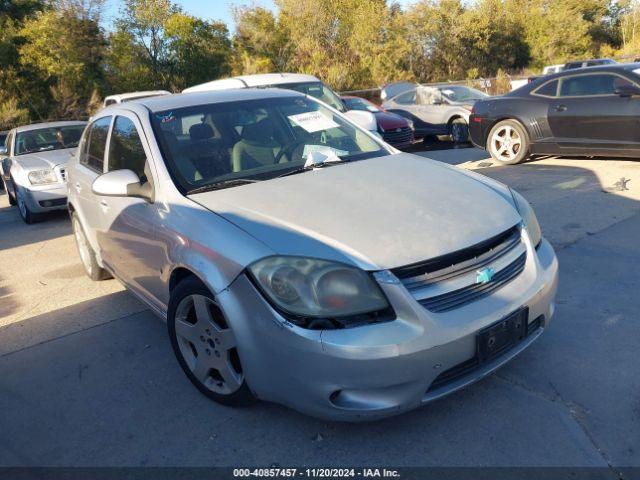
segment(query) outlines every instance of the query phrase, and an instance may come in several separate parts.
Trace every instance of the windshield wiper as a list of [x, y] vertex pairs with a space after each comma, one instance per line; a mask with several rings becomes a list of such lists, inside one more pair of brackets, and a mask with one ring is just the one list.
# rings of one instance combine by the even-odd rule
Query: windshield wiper
[[275, 178], [280, 178], [301, 173], [319, 168], [323, 168], [339, 164], [346, 163], [343, 159], [339, 157], [333, 152], [328, 155], [318, 152], [314, 152], [309, 154], [305, 163], [304, 166], [285, 173], [278, 176]]
[[235, 179], [222, 181], [196, 188], [186, 191], [187, 195], [195, 194], [222, 189], [238, 186], [251, 183], [256, 183], [260, 181], [255, 179], [244, 179]]

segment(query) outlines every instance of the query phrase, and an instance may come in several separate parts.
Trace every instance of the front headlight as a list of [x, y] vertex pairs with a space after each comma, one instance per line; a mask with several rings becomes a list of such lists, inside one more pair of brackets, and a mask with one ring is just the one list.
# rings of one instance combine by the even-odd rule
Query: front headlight
[[28, 178], [32, 185], [42, 185], [46, 184], [57, 183], [58, 180], [53, 170], [49, 169], [50, 170], [37, 170], [33, 171], [28, 174]]
[[535, 213], [528, 201], [520, 194], [514, 190], [510, 189], [515, 205], [523, 220], [524, 225], [528, 232], [534, 247], [538, 247], [542, 238], [542, 234], [540, 226]]
[[249, 272], [267, 299], [299, 326], [307, 328], [339, 328], [356, 324], [379, 321], [383, 312], [387, 320], [390, 307], [385, 296], [369, 274], [359, 269], [343, 264], [313, 258], [282, 256], [276, 256], [263, 259], [249, 266]]

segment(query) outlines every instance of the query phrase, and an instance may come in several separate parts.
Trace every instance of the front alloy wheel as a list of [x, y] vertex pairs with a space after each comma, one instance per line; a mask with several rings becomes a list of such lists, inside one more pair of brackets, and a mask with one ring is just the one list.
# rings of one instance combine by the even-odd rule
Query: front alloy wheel
[[168, 315], [168, 328], [174, 352], [183, 370], [194, 385], [208, 397], [222, 404], [237, 406], [252, 403], [255, 398], [246, 383], [234, 334], [219, 307], [206, 287], [194, 278], [188, 278], [176, 287], [171, 298]]
[[528, 144], [526, 135], [523, 128], [519, 123], [512, 120], [505, 120], [495, 125], [489, 133], [488, 144], [488, 149], [493, 158], [501, 163], [510, 165], [522, 162], [528, 156]]

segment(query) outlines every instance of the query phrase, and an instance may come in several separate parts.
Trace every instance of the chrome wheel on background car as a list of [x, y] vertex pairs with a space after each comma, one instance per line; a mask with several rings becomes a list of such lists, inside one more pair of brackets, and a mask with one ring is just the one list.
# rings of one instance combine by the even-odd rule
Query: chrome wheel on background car
[[526, 135], [524, 129], [518, 122], [511, 120], [505, 120], [495, 125], [489, 133], [487, 149], [495, 160], [505, 164], [516, 164], [521, 162], [528, 156], [528, 144]]
[[221, 403], [229, 405], [244, 405], [252, 402], [255, 398], [247, 386], [239, 356], [235, 337], [221, 310], [204, 285], [194, 278], [189, 278], [178, 285], [172, 295], [168, 315], [168, 326], [173, 348], [181, 366], [194, 385], [207, 396]]

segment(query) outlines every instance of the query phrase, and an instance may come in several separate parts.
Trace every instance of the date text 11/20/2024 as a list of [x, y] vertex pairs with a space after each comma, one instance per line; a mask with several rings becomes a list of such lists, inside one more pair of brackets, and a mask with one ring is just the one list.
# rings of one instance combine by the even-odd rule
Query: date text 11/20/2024
[[361, 468], [357, 469], [351, 468], [307, 468], [303, 469], [293, 468], [258, 468], [254, 469], [244, 468], [242, 469], [233, 469], [233, 477], [244, 477], [271, 478], [283, 477], [288, 478], [298, 477], [311, 478], [397, 478], [401, 476], [397, 470], [382, 468]]

